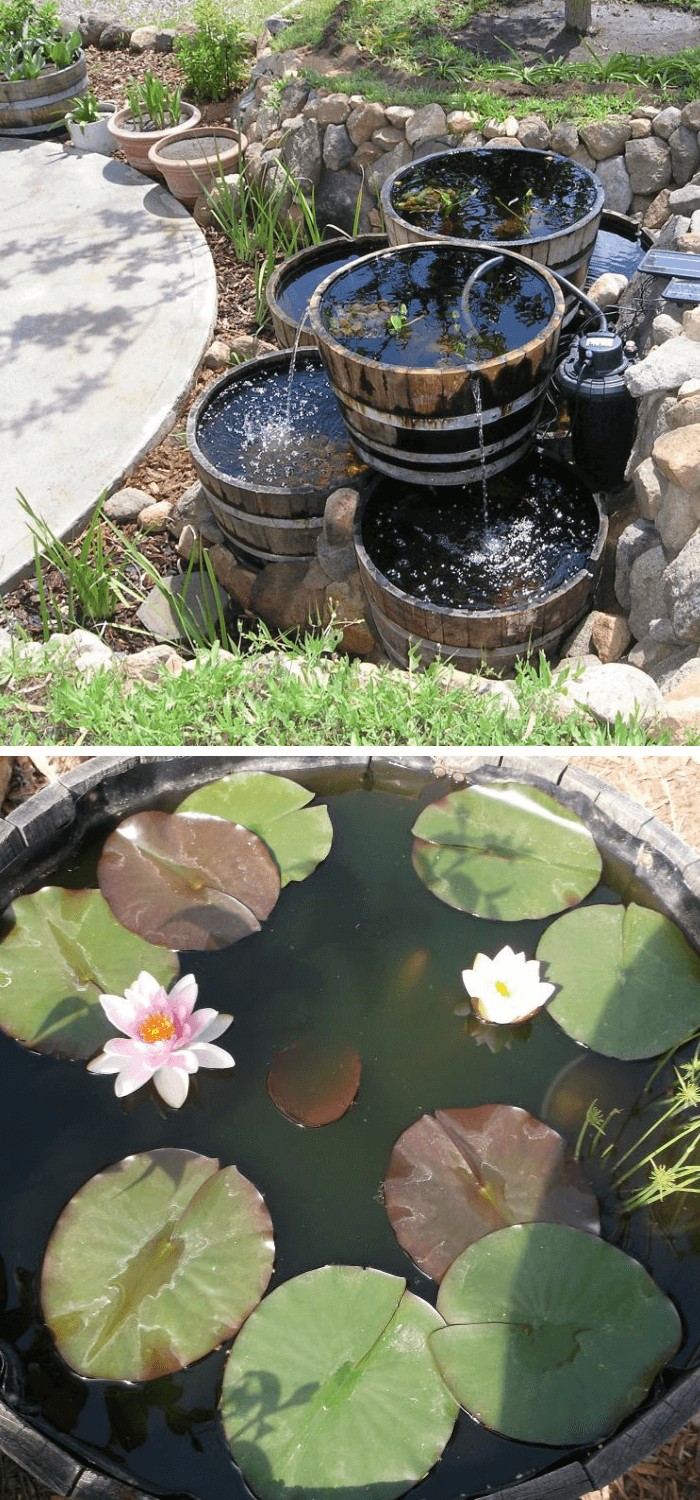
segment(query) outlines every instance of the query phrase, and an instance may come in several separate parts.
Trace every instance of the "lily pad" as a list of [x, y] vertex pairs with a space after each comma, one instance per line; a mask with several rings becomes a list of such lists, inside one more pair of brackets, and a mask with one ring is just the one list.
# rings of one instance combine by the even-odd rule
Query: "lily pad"
[[508, 1225], [537, 1221], [564, 1223], [596, 1235], [601, 1231], [597, 1201], [560, 1134], [519, 1107], [496, 1104], [463, 1109], [436, 1110], [434, 1117], [426, 1113], [399, 1137], [392, 1153], [383, 1190], [387, 1212], [400, 1244], [427, 1275], [441, 1281], [453, 1262], [470, 1244]]
[[259, 1500], [285, 1500], [291, 1493], [299, 1500], [336, 1500], [339, 1494], [371, 1495], [378, 1500], [393, 1500], [426, 1475], [440, 1457], [452, 1430], [459, 1408], [440, 1378], [428, 1348], [428, 1336], [443, 1323], [433, 1308], [405, 1289], [405, 1281], [377, 1270], [348, 1266], [328, 1266], [302, 1274], [278, 1287], [252, 1315], [233, 1346], [224, 1374], [220, 1415], [235, 1462]]
[[145, 969], [168, 988], [179, 974], [177, 954], [152, 945], [123, 928], [98, 890], [48, 887], [14, 901], [10, 912], [15, 922], [0, 942], [0, 1028], [30, 1048], [64, 1057], [88, 1060], [113, 1032], [99, 1004], [100, 993], [121, 993]]
[[654, 1057], [675, 1046], [700, 1025], [700, 959], [675, 924], [659, 913], [632, 903], [628, 905], [596, 905], [562, 916], [546, 930], [539, 943], [536, 956], [547, 966], [546, 977], [559, 986], [548, 1012], [570, 1037], [602, 1054], [626, 1060]]
[[182, 950], [210, 950], [227, 946], [258, 930], [278, 900], [280, 881], [277, 865], [265, 843], [255, 833], [219, 819], [198, 814], [143, 813], [125, 819], [107, 839], [97, 868], [98, 883], [115, 916], [126, 927], [153, 942]]
[[92, 1177], [67, 1204], [50, 1235], [42, 1270], [40, 1302], [62, 1358], [81, 1375], [106, 1380], [146, 1381], [176, 1371], [205, 1355], [235, 1333], [263, 1295], [273, 1270], [274, 1248], [271, 1220], [259, 1191], [232, 1166], [219, 1170], [219, 1161], [185, 1150], [166, 1148], [130, 1156]]
[[177, 812], [198, 812], [227, 819], [257, 833], [271, 849], [278, 863], [283, 887], [293, 880], [302, 881], [327, 857], [332, 843], [333, 831], [327, 807], [323, 804], [309, 809], [314, 794], [288, 778], [264, 772], [241, 772], [225, 777], [195, 791], [180, 804]]
[[361, 1074], [361, 1059], [354, 1048], [340, 1044], [326, 1044], [304, 1041], [279, 1052], [273, 1060], [267, 1079], [268, 1092], [274, 1104], [283, 1114], [296, 1123], [309, 1127], [321, 1127], [339, 1120], [351, 1106], [359, 1089]]
[[510, 782], [476, 785], [448, 795], [424, 808], [414, 825], [413, 866], [421, 881], [444, 903], [483, 918], [516, 921], [550, 915], [577, 904], [595, 887], [601, 875], [601, 858], [590, 833], [578, 816], [544, 792], [529, 786]]
[[472, 1245], [454, 1264], [442, 1283], [437, 1306], [450, 1326], [433, 1334], [429, 1345], [443, 1378], [464, 1409], [494, 1431], [522, 1442], [561, 1446], [595, 1443], [609, 1435], [644, 1399], [655, 1377], [680, 1346], [683, 1332], [677, 1310], [639, 1263], [599, 1238], [562, 1225], [528, 1224], [504, 1229]]

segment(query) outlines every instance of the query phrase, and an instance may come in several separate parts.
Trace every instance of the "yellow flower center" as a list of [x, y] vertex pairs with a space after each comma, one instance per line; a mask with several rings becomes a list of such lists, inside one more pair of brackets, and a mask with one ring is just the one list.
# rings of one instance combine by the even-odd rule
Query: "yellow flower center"
[[499, 994], [505, 997], [508, 997], [510, 993], [508, 986], [502, 981], [496, 981], [495, 988]]
[[138, 1035], [145, 1043], [153, 1044], [171, 1039], [175, 1033], [175, 1025], [170, 1016], [161, 1011], [154, 1011], [138, 1027]]

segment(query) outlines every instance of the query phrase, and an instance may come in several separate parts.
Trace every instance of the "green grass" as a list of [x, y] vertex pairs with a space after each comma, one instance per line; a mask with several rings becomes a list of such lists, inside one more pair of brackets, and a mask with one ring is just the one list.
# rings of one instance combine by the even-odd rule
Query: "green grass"
[[668, 743], [666, 738], [620, 722], [611, 731], [598, 725], [582, 710], [558, 720], [552, 709], [552, 674], [547, 664], [523, 664], [512, 686], [520, 712], [508, 718], [497, 702], [450, 685], [444, 666], [397, 674], [384, 669], [367, 678], [357, 662], [332, 654], [338, 637], [332, 628], [300, 644], [273, 641], [263, 626], [228, 657], [217, 649], [202, 651], [177, 679], [164, 673], [155, 684], [130, 683], [116, 666], [86, 679], [46, 648], [42, 664], [5, 660], [0, 665], [0, 738], [4, 745], [164, 746], [387, 746], [638, 745]]

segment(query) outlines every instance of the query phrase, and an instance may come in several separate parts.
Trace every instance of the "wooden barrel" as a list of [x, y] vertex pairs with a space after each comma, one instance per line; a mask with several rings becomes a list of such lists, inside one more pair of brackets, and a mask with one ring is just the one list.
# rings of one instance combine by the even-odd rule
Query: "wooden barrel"
[[427, 245], [413, 243], [365, 256], [325, 280], [310, 300], [309, 321], [355, 448], [366, 463], [388, 476], [429, 485], [458, 485], [501, 472], [523, 455], [531, 444], [542, 405], [555, 364], [565, 305], [560, 288], [548, 271], [507, 250], [502, 258], [538, 290], [543, 311], [537, 334], [503, 353], [469, 364], [466, 358], [447, 366], [436, 357], [434, 365], [413, 367], [355, 352], [329, 325], [329, 315], [344, 287], [343, 278], [353, 278], [366, 269], [369, 286], [383, 286], [384, 272], [403, 262], [402, 283], [408, 301], [411, 286], [428, 252], [436, 261], [429, 277], [434, 285], [455, 274], [455, 264], [478, 267], [494, 259], [494, 250], [482, 245], [440, 240]]
[[78, 57], [66, 68], [47, 68], [35, 79], [8, 81], [0, 78], [0, 135], [26, 137], [44, 134], [62, 127], [72, 100], [84, 94], [88, 88], [87, 69], [84, 54], [80, 51]]
[[[356, 483], [360, 467], [348, 443], [329, 476], [321, 485], [300, 484], [296, 487], [264, 483], [216, 467], [203, 449], [202, 427], [215, 404], [225, 404], [228, 393], [235, 399], [246, 382], [266, 380], [289, 372], [292, 358], [290, 351], [262, 356], [240, 364], [207, 387], [190, 412], [187, 424], [187, 440], [192, 460], [211, 510], [233, 550], [248, 566], [261, 567], [270, 562], [312, 560], [321, 529], [326, 500], [332, 491], [347, 482]], [[337, 407], [324, 373], [318, 350], [308, 348], [299, 350], [295, 369], [316, 372], [324, 401], [331, 407], [339, 427]], [[323, 438], [323, 432], [312, 435]]]
[[598, 497], [587, 491], [587, 496], [597, 524], [596, 536], [585, 564], [567, 583], [531, 606], [482, 610], [454, 609], [432, 604], [402, 590], [389, 580], [372, 559], [366, 547], [363, 526], [365, 512], [380, 481], [374, 481], [357, 510], [354, 532], [354, 542], [360, 575], [377, 635], [391, 661], [402, 667], [408, 666], [410, 653], [417, 650], [422, 665], [441, 659], [466, 672], [478, 672], [485, 666], [510, 673], [519, 659], [542, 652], [548, 657], [555, 657], [562, 642], [590, 609], [602, 563], [608, 523]]
[[[531, 184], [541, 182], [543, 195], [555, 206], [564, 195], [557, 183], [573, 178], [584, 209], [563, 228], [537, 230], [530, 234], [481, 232], [477, 214], [473, 218], [473, 226], [453, 237], [482, 241], [500, 250], [510, 249], [563, 276], [583, 289], [603, 210], [605, 194], [602, 184], [586, 167], [556, 153], [524, 148], [508, 152], [487, 147], [436, 152], [399, 169], [386, 180], [380, 197], [390, 243], [397, 245], [454, 236], [420, 226], [421, 209], [409, 213], [396, 207], [397, 200], [404, 197], [414, 183], [424, 185], [432, 168], [438, 181], [473, 186], [477, 181], [487, 197], [507, 206], [509, 198], [519, 191], [526, 194]], [[566, 320], [575, 315], [578, 303], [568, 298]], [[505, 173], [505, 186], [499, 183]]]
[[[278, 343], [284, 348], [292, 348], [297, 338], [300, 318], [307, 308], [311, 295], [326, 277], [355, 259], [388, 246], [387, 235], [367, 234], [353, 238], [339, 236], [306, 248], [286, 260], [273, 272], [266, 285], [266, 300]], [[299, 339], [299, 345], [316, 347], [316, 340], [308, 325], [303, 327]]]

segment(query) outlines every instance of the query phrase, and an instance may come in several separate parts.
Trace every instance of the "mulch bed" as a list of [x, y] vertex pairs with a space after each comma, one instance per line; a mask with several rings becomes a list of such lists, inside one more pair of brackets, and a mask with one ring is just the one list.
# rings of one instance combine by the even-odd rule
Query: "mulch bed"
[[[198, 372], [176, 425], [161, 443], [136, 468], [124, 482], [145, 491], [155, 499], [173, 502], [197, 479], [186, 447], [185, 430], [188, 411], [206, 385], [218, 377], [216, 372], [202, 369]], [[213, 337], [229, 341], [237, 336], [256, 333], [253, 267], [238, 262], [227, 236], [216, 227], [204, 229], [215, 266], [218, 291], [218, 315]], [[132, 78], [141, 79], [149, 69], [170, 86], [182, 84], [182, 73], [173, 55], [149, 52], [139, 55], [125, 51], [103, 52], [91, 47], [87, 52], [90, 89], [100, 98], [113, 98], [120, 108], [126, 97], [126, 86]], [[44, 639], [37, 581], [32, 575], [2, 599], [0, 622], [12, 631], [23, 631], [32, 640]], [[184, 566], [176, 552], [176, 539], [166, 530], [144, 530], [135, 523], [118, 528], [162, 576], [181, 571]], [[137, 602], [120, 607], [110, 622], [73, 621], [98, 632], [112, 649], [123, 652], [136, 652], [152, 642], [136, 617]], [[152, 582], [127, 558], [122, 543], [109, 526], [102, 527], [105, 550], [117, 568], [124, 566], [125, 581], [144, 596], [150, 592]], [[44, 586], [61, 618], [52, 627], [58, 631], [72, 628], [67, 612], [68, 592], [65, 578], [51, 566], [44, 567]], [[235, 101], [233, 96], [220, 103], [201, 106], [206, 123], [230, 121]], [[80, 548], [80, 536], [73, 547], [75, 552]]]

